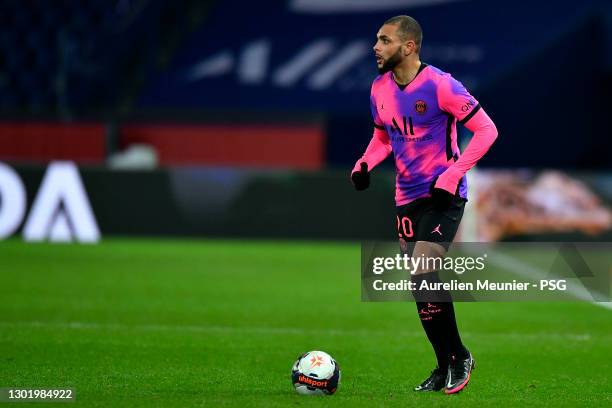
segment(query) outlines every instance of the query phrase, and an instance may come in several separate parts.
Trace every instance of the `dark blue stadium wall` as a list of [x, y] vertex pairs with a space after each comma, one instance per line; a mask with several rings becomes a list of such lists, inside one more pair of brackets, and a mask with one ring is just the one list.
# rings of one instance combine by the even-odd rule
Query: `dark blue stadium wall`
[[376, 73], [371, 50], [379, 26], [390, 16], [407, 13], [416, 17], [424, 28], [423, 60], [453, 74], [470, 89], [497, 123], [501, 138], [481, 165], [586, 168], [610, 168], [608, 157], [612, 144], [607, 117], [612, 78], [612, 2], [603, 0], [518, 2], [507, 0], [397, 0], [391, 3], [372, 0], [345, 1], [295, 0], [258, 2], [185, 0], [181, 4], [158, 0], [140, 2], [70, 1], [58, 2], [0, 0], [0, 118], [7, 120], [52, 118], [67, 122], [86, 119], [122, 124], [125, 119], [208, 122], [210, 118], [228, 124], [256, 117], [258, 122], [287, 123], [313, 118], [326, 127], [325, 165], [344, 169], [352, 164], [370, 139], [369, 87]]
[[422, 59], [451, 73], [465, 83], [499, 125], [500, 141], [484, 165], [592, 168], [610, 167], [604, 153], [612, 147], [603, 114], [610, 80], [610, 67], [607, 55], [610, 48], [610, 6], [602, 1], [495, 2], [474, 0], [445, 2], [425, 6], [364, 12], [350, 11], [329, 13], [296, 10], [297, 1], [277, 2], [262, 12], [258, 3], [222, 2], [213, 10], [205, 24], [181, 45], [167, 70], [151, 74], [137, 102], [138, 109], [145, 111], [179, 107], [197, 111], [273, 111], [280, 117], [285, 113], [325, 113], [327, 120], [327, 164], [336, 167], [349, 166], [368, 142], [371, 130], [368, 101], [369, 86], [376, 73], [371, 50], [377, 29], [387, 17], [401, 13], [411, 14], [421, 22], [425, 32]]

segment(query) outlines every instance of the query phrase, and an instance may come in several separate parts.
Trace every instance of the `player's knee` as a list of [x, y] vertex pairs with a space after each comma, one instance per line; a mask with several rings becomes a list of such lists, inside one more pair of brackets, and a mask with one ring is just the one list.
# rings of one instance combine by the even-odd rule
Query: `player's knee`
[[400, 237], [398, 242], [399, 242], [400, 253], [403, 255], [405, 254], [409, 256], [411, 256], [414, 251], [415, 247], [415, 242], [410, 242], [401, 237]]
[[433, 272], [439, 269], [438, 265], [442, 259], [446, 252], [446, 251], [442, 245], [436, 243], [424, 241], [417, 241], [414, 248], [412, 255], [413, 258], [421, 258], [420, 262], [415, 263], [415, 267], [412, 273], [414, 275], [418, 275]]

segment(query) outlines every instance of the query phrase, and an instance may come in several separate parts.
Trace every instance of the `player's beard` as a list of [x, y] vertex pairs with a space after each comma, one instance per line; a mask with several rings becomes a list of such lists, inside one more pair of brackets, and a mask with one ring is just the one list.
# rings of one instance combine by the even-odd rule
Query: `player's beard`
[[402, 58], [401, 53], [401, 49], [398, 49], [398, 51], [386, 60], [384, 63], [378, 70], [381, 75], [392, 70], [401, 62]]

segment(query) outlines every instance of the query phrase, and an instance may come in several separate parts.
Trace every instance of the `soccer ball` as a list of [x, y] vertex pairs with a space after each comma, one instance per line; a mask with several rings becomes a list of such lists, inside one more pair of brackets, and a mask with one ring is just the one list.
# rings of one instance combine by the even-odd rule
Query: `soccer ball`
[[327, 353], [320, 351], [310, 351], [300, 356], [294, 364], [292, 368], [292, 382], [297, 393], [304, 395], [330, 395], [335, 392], [339, 384], [341, 374], [339, 366], [333, 358]]

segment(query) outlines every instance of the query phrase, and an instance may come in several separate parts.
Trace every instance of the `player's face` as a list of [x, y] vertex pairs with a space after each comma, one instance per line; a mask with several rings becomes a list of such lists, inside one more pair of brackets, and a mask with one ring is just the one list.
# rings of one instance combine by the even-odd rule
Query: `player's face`
[[381, 27], [377, 34], [377, 40], [373, 48], [375, 53], [377, 68], [381, 74], [389, 71], [395, 68], [403, 59], [403, 43], [397, 34], [397, 25], [386, 24]]

